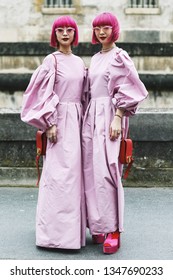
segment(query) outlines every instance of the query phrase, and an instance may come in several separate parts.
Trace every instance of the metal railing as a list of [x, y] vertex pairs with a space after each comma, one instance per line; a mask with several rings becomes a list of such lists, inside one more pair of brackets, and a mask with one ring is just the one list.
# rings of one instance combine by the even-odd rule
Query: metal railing
[[158, 8], [159, 4], [159, 1], [157, 0], [129, 0], [128, 3], [128, 7], [133, 8]]
[[72, 0], [45, 0], [44, 3], [44, 7], [47, 8], [71, 8], [73, 5]]

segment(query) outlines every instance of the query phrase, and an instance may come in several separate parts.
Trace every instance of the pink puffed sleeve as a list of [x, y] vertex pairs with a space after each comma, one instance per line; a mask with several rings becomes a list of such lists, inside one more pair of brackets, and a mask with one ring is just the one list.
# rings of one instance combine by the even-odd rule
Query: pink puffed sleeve
[[137, 108], [139, 103], [147, 97], [148, 93], [144, 85], [140, 79], [133, 62], [127, 53], [127, 52], [119, 48], [115, 56], [110, 65], [109, 70], [109, 79], [108, 86], [109, 94], [113, 97], [112, 101], [116, 109], [117, 108], [121, 108], [125, 110], [125, 115], [127, 116], [135, 114]]
[[35, 71], [32, 76], [29, 84], [23, 96], [23, 100], [21, 114], [21, 120], [35, 127], [40, 129], [45, 130], [52, 125], [57, 123], [57, 106], [59, 102], [58, 95], [54, 92], [55, 74], [55, 60], [53, 55], [48, 55], [44, 60], [42, 64]]

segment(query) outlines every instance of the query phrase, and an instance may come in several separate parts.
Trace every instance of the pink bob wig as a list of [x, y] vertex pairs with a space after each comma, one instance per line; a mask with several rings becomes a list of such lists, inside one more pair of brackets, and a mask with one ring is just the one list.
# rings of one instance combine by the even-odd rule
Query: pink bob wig
[[[96, 16], [92, 23], [93, 28], [94, 27], [99, 26], [112, 26], [112, 34], [109, 41], [112, 42], [118, 41], [117, 40], [119, 36], [120, 30], [120, 28], [119, 23], [117, 17], [112, 14], [108, 12], [104, 12]], [[96, 44], [100, 43], [97, 39], [96, 34], [95, 36], [95, 32], [93, 29], [92, 38], [92, 44]]]
[[76, 23], [74, 19], [69, 16], [61, 16], [55, 20], [52, 26], [52, 29], [50, 41], [50, 45], [55, 48], [59, 46], [56, 36], [56, 28], [61, 27], [73, 27], [75, 30], [74, 37], [74, 41], [73, 39], [72, 45], [77, 46], [78, 44], [78, 28]]

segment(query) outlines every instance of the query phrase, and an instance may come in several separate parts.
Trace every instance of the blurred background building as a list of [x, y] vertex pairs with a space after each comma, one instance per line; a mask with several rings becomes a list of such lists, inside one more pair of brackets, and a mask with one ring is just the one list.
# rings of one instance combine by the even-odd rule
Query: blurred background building
[[49, 41], [50, 31], [52, 23], [57, 16], [64, 14], [72, 15], [78, 21], [80, 32], [80, 42], [90, 42], [91, 34], [91, 23], [95, 15], [104, 11], [109, 11], [116, 14], [121, 24], [121, 34], [120, 41], [125, 42], [172, 42], [173, 38], [173, 15], [172, 0], [116, 0], [37, 0], [17, 0], [13, 1], [7, 0], [0, 0], [0, 42], [20, 42]]

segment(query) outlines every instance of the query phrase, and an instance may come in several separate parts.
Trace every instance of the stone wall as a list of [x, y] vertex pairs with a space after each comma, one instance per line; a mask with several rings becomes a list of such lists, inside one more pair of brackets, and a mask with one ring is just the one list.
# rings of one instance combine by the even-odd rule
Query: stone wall
[[74, 8], [70, 9], [45, 9], [43, 6], [44, 0], [33, 0], [35, 1], [27, 0], [17, 0], [13, 1], [7, 0], [0, 0], [0, 42], [26, 42], [49, 41], [51, 28], [53, 22], [56, 17], [63, 14], [68, 14], [74, 17], [79, 25], [80, 41], [83, 42], [90, 42], [91, 38], [91, 22], [96, 15], [104, 11], [109, 11], [117, 15], [121, 26], [121, 35], [119, 41], [122, 42], [172, 42], [173, 38], [173, 8], [171, 0], [159, 1], [159, 8], [156, 12], [152, 8], [148, 14], [145, 10], [138, 9], [137, 13], [132, 10], [128, 9], [129, 0], [118, 0], [114, 1], [110, 0], [73, 0]]
[[[147, 110], [140, 110], [136, 115], [130, 118], [130, 135], [134, 142], [134, 162], [131, 170], [128, 179], [123, 182], [124, 186], [129, 187], [173, 187], [173, 109]], [[35, 164], [36, 149], [35, 140], [36, 129], [22, 122], [21, 122], [19, 113], [12, 111], [0, 110], [0, 156], [1, 160], [0, 165], [0, 186], [36, 186], [37, 178], [37, 172]]]
[[[173, 54], [173, 43], [117, 43], [118, 46], [126, 50], [134, 61], [136, 67], [140, 77], [146, 86], [150, 94], [147, 100], [141, 104], [143, 108], [173, 108], [173, 62], [172, 58]], [[0, 43], [0, 108], [20, 109], [21, 105], [23, 92], [27, 86], [32, 73], [41, 63], [44, 57], [48, 54], [54, 51], [54, 49], [49, 47], [48, 42], [20, 42], [18, 43]], [[74, 48], [73, 52], [83, 58], [87, 66], [89, 66], [91, 57], [94, 53], [98, 51], [100, 47], [97, 45], [92, 45], [89, 43], [80, 43], [78, 47]]]

